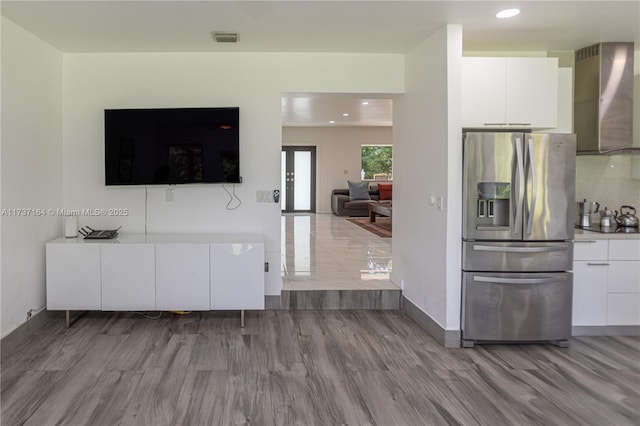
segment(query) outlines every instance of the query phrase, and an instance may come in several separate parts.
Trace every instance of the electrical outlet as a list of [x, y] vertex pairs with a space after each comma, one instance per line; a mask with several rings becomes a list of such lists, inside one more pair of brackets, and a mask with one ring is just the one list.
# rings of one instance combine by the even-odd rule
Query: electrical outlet
[[171, 188], [167, 189], [166, 189], [165, 193], [166, 201], [169, 202], [173, 202], [175, 198], [174, 190]]

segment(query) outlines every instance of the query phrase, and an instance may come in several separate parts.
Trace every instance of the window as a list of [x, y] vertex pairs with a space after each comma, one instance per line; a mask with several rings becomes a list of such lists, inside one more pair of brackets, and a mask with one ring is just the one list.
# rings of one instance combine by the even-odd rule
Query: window
[[392, 164], [393, 166], [392, 153], [393, 148], [392, 145], [363, 145], [361, 148], [361, 169], [364, 170], [364, 175], [363, 179], [388, 180], [392, 180]]

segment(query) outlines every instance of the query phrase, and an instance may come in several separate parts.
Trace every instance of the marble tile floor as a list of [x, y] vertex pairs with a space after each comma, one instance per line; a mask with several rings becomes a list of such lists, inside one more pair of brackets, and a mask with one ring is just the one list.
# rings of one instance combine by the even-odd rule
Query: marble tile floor
[[392, 268], [391, 249], [391, 238], [383, 238], [365, 230], [343, 218], [330, 214], [282, 214], [282, 227], [281, 268], [284, 290], [399, 290], [398, 286], [388, 279]]

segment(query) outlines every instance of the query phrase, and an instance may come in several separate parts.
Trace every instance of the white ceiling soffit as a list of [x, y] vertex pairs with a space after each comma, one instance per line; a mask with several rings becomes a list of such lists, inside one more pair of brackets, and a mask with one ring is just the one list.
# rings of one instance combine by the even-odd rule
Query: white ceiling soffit
[[392, 99], [373, 95], [314, 93], [285, 93], [282, 98], [282, 125], [288, 127], [361, 126], [392, 126], [392, 120], [393, 110]]
[[[632, 41], [640, 45], [640, 4], [639, 0], [617, 1], [515, 1], [523, 13], [505, 21], [494, 18], [497, 10], [515, 3], [500, 1], [163, 1], [4, 1], [0, 3], [2, 15], [64, 52], [211, 52], [215, 51], [276, 52], [362, 52], [403, 53], [446, 24], [462, 24], [464, 28], [464, 51], [527, 51], [574, 50], [601, 41]], [[212, 42], [211, 33], [215, 31], [241, 33], [238, 44]]]

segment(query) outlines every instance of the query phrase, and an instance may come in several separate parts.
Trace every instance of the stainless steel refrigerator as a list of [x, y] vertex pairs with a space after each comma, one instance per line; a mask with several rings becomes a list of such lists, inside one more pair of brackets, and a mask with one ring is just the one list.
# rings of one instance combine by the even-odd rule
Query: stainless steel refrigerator
[[462, 343], [466, 348], [478, 343], [503, 342], [551, 342], [565, 347], [571, 335], [572, 292], [572, 268], [575, 207], [575, 167], [576, 137], [572, 134], [562, 134], [469, 132], [464, 134], [463, 201], [463, 236]]

